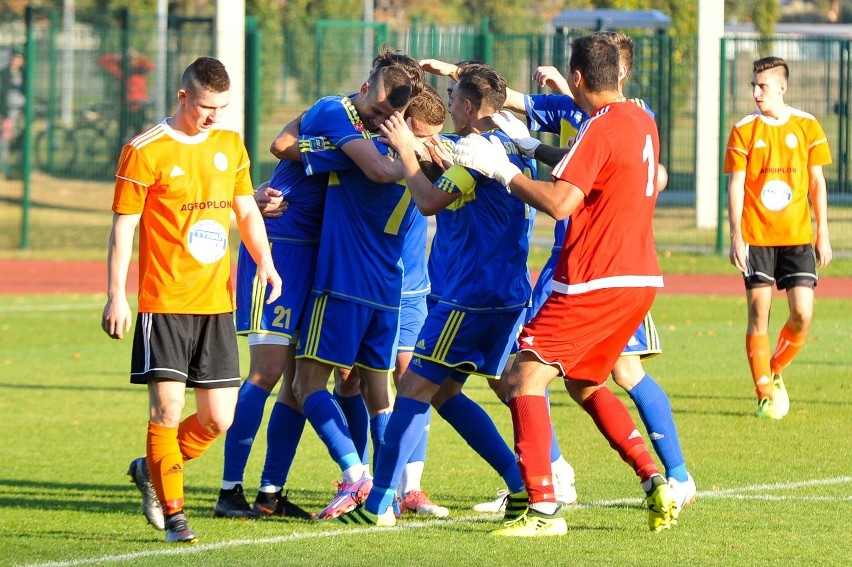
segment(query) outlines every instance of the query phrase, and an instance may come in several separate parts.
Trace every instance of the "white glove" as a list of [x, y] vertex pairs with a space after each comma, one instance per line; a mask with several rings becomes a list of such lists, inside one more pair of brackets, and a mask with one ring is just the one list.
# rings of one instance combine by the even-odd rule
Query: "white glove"
[[455, 146], [454, 163], [478, 171], [484, 175], [497, 181], [508, 188], [510, 181], [522, 171], [510, 161], [500, 140], [495, 136], [490, 137], [490, 141], [478, 134], [473, 133], [458, 141]]
[[524, 156], [533, 158], [536, 149], [542, 142], [532, 137], [526, 125], [513, 114], [509, 111], [503, 110], [491, 116], [496, 125], [513, 140]]

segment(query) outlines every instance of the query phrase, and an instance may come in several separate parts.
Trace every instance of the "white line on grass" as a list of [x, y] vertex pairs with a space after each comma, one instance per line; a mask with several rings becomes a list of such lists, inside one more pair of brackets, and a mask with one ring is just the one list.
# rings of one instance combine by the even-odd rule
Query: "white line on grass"
[[[292, 534], [267, 538], [245, 539], [193, 545], [180, 544], [159, 549], [90, 558], [27, 564], [22, 567], [71, 567], [104, 563], [112, 563], [130, 561], [150, 557], [161, 557], [190, 555], [208, 551], [240, 546], [273, 544], [312, 539], [359, 535], [394, 530], [398, 531], [430, 526], [434, 527], [445, 525], [483, 521], [494, 521], [494, 515], [478, 515], [452, 518], [448, 520], [419, 522], [406, 522], [396, 527], [381, 528], [377, 527], [352, 528]], [[747, 493], [852, 483], [852, 475], [832, 478], [801, 481], [796, 482], [754, 485], [737, 488], [701, 491], [697, 495], [699, 499], [708, 498], [755, 499], [787, 501], [792, 500], [811, 500], [844, 501], [852, 500], [852, 495], [843, 497], [751, 495]], [[613, 507], [638, 504], [642, 499], [628, 498], [608, 501], [595, 501], [573, 507], [572, 509], [581, 509], [599, 507]]]

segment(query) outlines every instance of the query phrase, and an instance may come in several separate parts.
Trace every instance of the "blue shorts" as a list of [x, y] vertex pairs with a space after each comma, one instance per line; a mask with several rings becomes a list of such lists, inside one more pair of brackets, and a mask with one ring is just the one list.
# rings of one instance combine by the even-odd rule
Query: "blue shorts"
[[293, 339], [300, 326], [301, 319], [309, 294], [317, 259], [318, 246], [314, 245], [295, 244], [279, 241], [272, 241], [271, 250], [273, 261], [283, 281], [281, 296], [271, 304], [266, 305], [266, 286], [256, 278], [257, 266], [244, 244], [240, 245], [238, 261], [236, 288], [236, 327], [238, 335], [259, 334], [269, 334], [285, 337], [289, 341]]
[[494, 313], [473, 313], [454, 309], [449, 305], [440, 302], [428, 314], [416, 344], [410, 368], [419, 375], [440, 385], [449, 377], [463, 383], [470, 373], [492, 379], [499, 378], [508, 358], [524, 316], [525, 309]]
[[364, 304], [312, 292], [306, 312], [296, 349], [297, 358], [309, 358], [341, 368], [361, 367], [374, 372], [388, 372], [395, 369], [399, 327], [399, 312], [378, 309]]
[[426, 296], [421, 295], [419, 296], [403, 296], [400, 307], [399, 327], [398, 350], [402, 352], [412, 352], [416, 341], [427, 315], [427, 305]]
[[621, 356], [634, 355], [639, 355], [641, 359], [650, 358], [662, 353], [662, 349], [654, 322], [649, 311], [643, 321], [629, 340], [621, 355]]

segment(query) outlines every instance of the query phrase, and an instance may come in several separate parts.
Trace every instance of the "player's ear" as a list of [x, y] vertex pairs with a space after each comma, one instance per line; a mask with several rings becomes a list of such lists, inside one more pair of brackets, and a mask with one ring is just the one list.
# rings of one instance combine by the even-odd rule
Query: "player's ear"
[[370, 90], [370, 86], [369, 82], [365, 81], [362, 85], [359, 92], [360, 96], [364, 97], [368, 94]]
[[185, 104], [187, 100], [188, 95], [185, 89], [179, 89], [177, 93], [178, 102], [181, 104]]

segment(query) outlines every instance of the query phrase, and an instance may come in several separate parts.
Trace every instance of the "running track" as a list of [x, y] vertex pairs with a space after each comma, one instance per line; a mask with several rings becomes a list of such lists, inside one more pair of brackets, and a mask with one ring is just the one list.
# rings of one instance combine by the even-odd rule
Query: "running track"
[[[0, 260], [0, 294], [101, 293], [106, 291], [107, 278], [105, 261], [70, 262], [64, 261]], [[730, 275], [665, 275], [665, 288], [660, 292], [670, 294], [713, 295], [744, 295], [741, 277], [735, 273]], [[817, 289], [817, 297], [852, 298], [852, 278], [840, 278], [822, 277]], [[138, 274], [137, 265], [133, 263], [128, 278], [128, 293], [135, 293], [137, 289]]]

